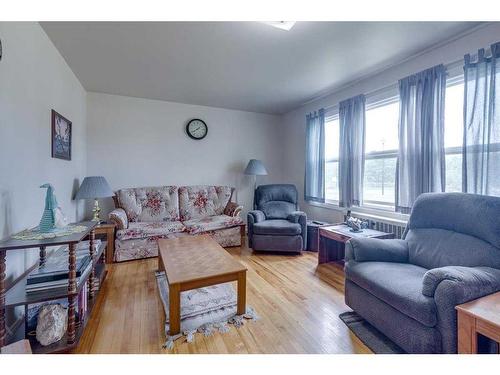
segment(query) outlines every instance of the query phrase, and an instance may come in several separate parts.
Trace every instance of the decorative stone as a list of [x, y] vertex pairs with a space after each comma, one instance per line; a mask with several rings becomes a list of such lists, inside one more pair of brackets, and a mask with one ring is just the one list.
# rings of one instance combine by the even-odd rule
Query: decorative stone
[[36, 338], [44, 347], [58, 341], [63, 337], [67, 329], [67, 319], [68, 313], [66, 308], [59, 304], [43, 305], [39, 312], [36, 331]]

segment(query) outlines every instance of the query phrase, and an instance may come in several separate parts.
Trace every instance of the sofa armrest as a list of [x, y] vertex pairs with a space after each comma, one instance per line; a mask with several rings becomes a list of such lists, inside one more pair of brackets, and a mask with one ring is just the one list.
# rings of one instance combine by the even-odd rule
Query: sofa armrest
[[405, 240], [395, 239], [358, 238], [353, 238], [347, 242], [345, 248], [345, 261], [353, 260], [357, 262], [377, 261], [388, 262], [407, 263], [409, 256], [408, 245]]
[[128, 227], [128, 219], [125, 210], [121, 208], [116, 208], [118, 209], [115, 209], [109, 213], [109, 220], [116, 225], [116, 230], [123, 229], [127, 229]]
[[224, 214], [228, 216], [235, 217], [239, 217], [239, 215], [241, 212], [243, 208], [243, 206], [239, 205], [235, 202], [229, 202], [226, 207], [224, 211]]
[[455, 305], [467, 302], [498, 291], [500, 290], [500, 270], [488, 267], [473, 267], [450, 266], [432, 269], [426, 272], [423, 279], [422, 292], [425, 296], [433, 297], [440, 293], [440, 297], [445, 298], [450, 301]]

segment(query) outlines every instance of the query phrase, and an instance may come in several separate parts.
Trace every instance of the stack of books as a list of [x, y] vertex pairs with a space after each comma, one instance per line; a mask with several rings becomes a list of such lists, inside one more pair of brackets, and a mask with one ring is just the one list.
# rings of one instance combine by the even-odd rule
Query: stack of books
[[[32, 271], [27, 278], [26, 293], [29, 294], [60, 290], [67, 290], [68, 286], [68, 263], [69, 251], [67, 246], [63, 246], [55, 251], [55, 253], [48, 257], [45, 263]], [[92, 262], [89, 251], [89, 241], [83, 241], [78, 244], [76, 251], [76, 271], [77, 285], [86, 278], [92, 269]], [[96, 250], [100, 245], [100, 240], [94, 241]]]
[[78, 297], [78, 316], [81, 318], [78, 320], [83, 320], [86, 315], [88, 308], [88, 291], [89, 287], [88, 284], [88, 280], [87, 280]]

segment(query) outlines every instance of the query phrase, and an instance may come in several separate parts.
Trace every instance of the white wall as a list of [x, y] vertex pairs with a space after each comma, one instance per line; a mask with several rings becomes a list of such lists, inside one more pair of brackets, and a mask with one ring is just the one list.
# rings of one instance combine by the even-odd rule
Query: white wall
[[[37, 225], [44, 207], [45, 190], [38, 187], [48, 181], [55, 187], [58, 202], [70, 220], [81, 219], [83, 207], [72, 201], [74, 186], [85, 176], [86, 166], [86, 92], [38, 23], [0, 22], [0, 36], [3, 47], [3, 56], [0, 62], [0, 240], [20, 230]], [[72, 161], [51, 158], [51, 109], [54, 109], [73, 122]], [[37, 251], [9, 251], [7, 257], [7, 271], [8, 283], [20, 274], [37, 260]]]
[[[259, 183], [276, 182], [282, 181], [282, 161], [280, 116], [276, 116], [240, 111], [96, 93], [88, 93], [87, 115], [88, 123], [88, 175], [104, 175], [113, 189], [132, 187], [166, 185], [226, 184], [237, 188], [237, 201], [245, 206], [245, 211], [251, 208], [253, 196], [253, 178], [242, 174], [249, 159], [254, 158], [262, 160], [270, 175], [259, 177]], [[209, 130], [207, 136], [202, 140], [193, 140], [185, 134], [185, 125], [191, 118], [200, 118], [206, 122]], [[112, 201], [108, 199], [102, 212], [106, 215], [112, 205]]]
[[[284, 131], [284, 162], [285, 182], [296, 184], [299, 190], [299, 197], [303, 200], [303, 188], [305, 157], [305, 117], [307, 113], [325, 107], [337, 104], [342, 100], [359, 94], [366, 93], [394, 84], [401, 78], [441, 63], [445, 64], [459, 60], [467, 53], [476, 53], [478, 48], [486, 47], [495, 42], [500, 41], [500, 23], [495, 23], [482, 28], [440, 47], [427, 52], [416, 57], [356, 83], [344, 89], [335, 92], [323, 98], [309, 103], [283, 115], [282, 120]], [[302, 201], [301, 206], [313, 219], [334, 222], [342, 220], [342, 212], [310, 205]]]

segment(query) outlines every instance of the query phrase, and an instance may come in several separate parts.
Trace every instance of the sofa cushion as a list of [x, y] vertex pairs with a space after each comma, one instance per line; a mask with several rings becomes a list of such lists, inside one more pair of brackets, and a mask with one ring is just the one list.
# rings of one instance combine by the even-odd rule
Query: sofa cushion
[[182, 221], [187, 221], [193, 219], [203, 218], [211, 216], [222, 215], [227, 205], [231, 198], [232, 192], [232, 188], [227, 186], [181, 186], [179, 189], [179, 202], [180, 216]]
[[429, 327], [434, 327], [437, 323], [437, 311], [434, 299], [423, 295], [422, 290], [423, 277], [427, 269], [412, 264], [379, 262], [347, 262], [345, 268], [346, 278], [352, 281], [376, 297], [408, 316]]
[[295, 235], [301, 235], [301, 228], [300, 224], [291, 222], [287, 220], [277, 219], [273, 220], [267, 220], [253, 224], [253, 233], [263, 235], [282, 235], [286, 236]]
[[162, 186], [160, 187], [148, 187], [124, 189], [119, 190], [116, 194], [120, 208], [124, 209], [130, 222], [150, 222], [173, 221], [179, 221], [178, 188], [175, 186]]
[[192, 234], [195, 234], [209, 231], [237, 226], [243, 224], [243, 220], [238, 217], [233, 217], [226, 215], [218, 215], [207, 217], [194, 219], [182, 222], [186, 226], [186, 231]]
[[119, 230], [115, 233], [118, 240], [138, 239], [151, 237], [162, 236], [169, 234], [182, 232], [186, 230], [186, 227], [179, 221], [167, 221], [163, 222], [131, 222], [128, 228]]

